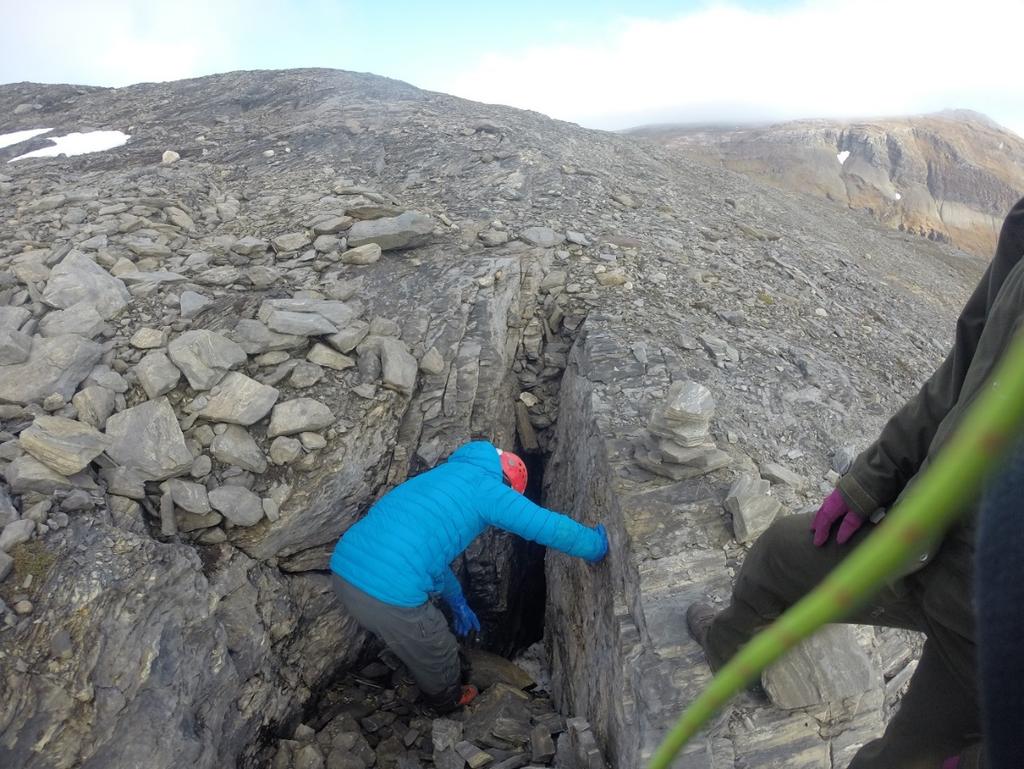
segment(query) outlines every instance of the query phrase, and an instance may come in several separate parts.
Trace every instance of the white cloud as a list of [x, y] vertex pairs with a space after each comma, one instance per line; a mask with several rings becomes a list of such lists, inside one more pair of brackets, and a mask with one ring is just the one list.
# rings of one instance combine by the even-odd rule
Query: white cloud
[[821, 0], [783, 9], [757, 11], [716, 4], [668, 21], [625, 19], [608, 29], [605, 38], [589, 44], [533, 47], [512, 54], [484, 56], [451, 81], [440, 85], [443, 90], [471, 99], [528, 108], [595, 127], [618, 128], [642, 122], [677, 119], [768, 118], [905, 114], [951, 107], [968, 107], [988, 112], [994, 119], [1020, 127], [1024, 122], [1019, 70], [1019, 32], [1024, 26], [1024, 4], [1017, 0], [976, 0], [966, 5], [960, 0]]

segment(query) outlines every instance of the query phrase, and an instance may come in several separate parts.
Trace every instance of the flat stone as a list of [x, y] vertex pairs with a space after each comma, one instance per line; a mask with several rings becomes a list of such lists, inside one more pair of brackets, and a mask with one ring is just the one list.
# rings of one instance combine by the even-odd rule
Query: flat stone
[[525, 242], [540, 247], [553, 247], [563, 243], [565, 239], [563, 235], [548, 227], [530, 227], [525, 229], [519, 234], [519, 238]]
[[436, 347], [431, 347], [423, 356], [420, 360], [419, 365], [420, 370], [429, 375], [439, 375], [443, 373], [445, 369], [445, 363], [443, 357]]
[[0, 550], [0, 584], [7, 578], [13, 569], [14, 562], [13, 558], [1, 549]]
[[375, 263], [382, 257], [382, 248], [376, 243], [369, 243], [358, 247], [350, 249], [342, 253], [340, 257], [340, 261], [345, 264], [360, 265], [367, 265]]
[[193, 318], [203, 309], [211, 304], [212, 300], [205, 296], [194, 291], [188, 290], [183, 291], [179, 299], [179, 310], [180, 314], [183, 319], [189, 319]]
[[370, 327], [367, 322], [360, 320], [352, 320], [335, 334], [328, 337], [326, 341], [334, 348], [343, 353], [348, 353], [354, 350], [365, 339], [369, 332]]
[[289, 437], [279, 436], [272, 441], [269, 452], [270, 461], [274, 464], [279, 466], [290, 464], [298, 459], [303, 455], [303, 449], [300, 441]]
[[314, 225], [313, 230], [316, 235], [334, 234], [348, 229], [354, 223], [354, 218], [347, 216], [337, 216], [322, 221]]
[[175, 505], [190, 513], [204, 515], [210, 512], [211, 508], [206, 487], [197, 483], [173, 478], [168, 481], [168, 490]]
[[40, 401], [56, 392], [67, 401], [73, 396], [78, 385], [88, 376], [104, 352], [103, 347], [79, 336], [65, 335], [51, 338], [35, 338], [28, 360], [23, 363], [0, 367], [0, 400], [22, 404]]
[[267, 433], [268, 438], [291, 435], [309, 431], [314, 432], [327, 428], [336, 420], [330, 408], [318, 401], [310, 398], [299, 398], [277, 404], [273, 409], [270, 423]]
[[100, 474], [107, 487], [108, 494], [135, 500], [141, 500], [145, 498], [145, 479], [140, 473], [133, 469], [124, 467], [104, 468]]
[[478, 649], [467, 649], [464, 653], [471, 665], [471, 677], [469, 682], [475, 685], [482, 692], [499, 682], [518, 689], [526, 689], [536, 684], [533, 678], [525, 671], [514, 663], [498, 655]]
[[762, 674], [762, 684], [774, 704], [784, 710], [818, 706], [824, 704], [837, 704], [846, 698], [857, 697], [880, 685], [879, 675], [858, 642], [853, 628], [846, 625], [828, 625], [790, 651]]
[[0, 365], [4, 366], [23, 363], [29, 359], [33, 340], [31, 336], [13, 328], [7, 327], [0, 327]]
[[184, 373], [192, 387], [197, 390], [208, 390], [214, 386], [232, 369], [244, 363], [247, 358], [246, 351], [238, 344], [217, 333], [205, 329], [188, 331], [171, 341], [168, 347], [168, 355], [177, 367]]
[[278, 333], [272, 331], [261, 321], [250, 319], [243, 319], [238, 322], [230, 334], [230, 338], [242, 347], [246, 353], [255, 355], [271, 351], [292, 349], [305, 345], [307, 341], [305, 337]]
[[313, 313], [295, 312], [280, 310], [273, 310], [266, 319], [266, 324], [270, 330], [282, 334], [305, 337], [334, 334], [338, 331], [333, 324], [321, 315]]
[[781, 508], [781, 504], [776, 498], [769, 495], [770, 483], [756, 476], [743, 475], [736, 480], [725, 497], [725, 509], [732, 514], [734, 532], [737, 540], [744, 543], [753, 541], [768, 528]]
[[620, 270], [607, 270], [607, 271], [596, 273], [595, 278], [600, 285], [606, 287], [615, 287], [624, 285], [629, 281], [629, 277], [625, 273]]
[[224, 422], [248, 426], [255, 423], [267, 415], [277, 402], [280, 393], [276, 388], [263, 384], [239, 372], [228, 372], [217, 387], [217, 391], [208, 398], [207, 405], [199, 411], [200, 416], [211, 421]]
[[326, 439], [318, 433], [314, 432], [302, 432], [299, 436], [301, 442], [304, 449], [311, 451], [319, 450], [326, 447], [327, 443]]
[[272, 239], [272, 244], [275, 250], [280, 253], [297, 251], [311, 244], [311, 240], [306, 232], [295, 232], [281, 235]]
[[22, 544], [28, 541], [34, 536], [36, 529], [36, 523], [28, 519], [20, 519], [6, 525], [0, 533], [0, 551], [5, 553], [17, 545]]
[[259, 446], [249, 433], [243, 427], [231, 424], [220, 434], [215, 437], [210, 446], [210, 450], [214, 458], [223, 465], [236, 466], [249, 471], [263, 474], [267, 468], [267, 460]]
[[130, 344], [137, 349], [149, 350], [162, 347], [166, 344], [167, 338], [167, 329], [141, 328], [130, 338]]
[[363, 312], [362, 302], [356, 301], [327, 300], [316, 298], [307, 298], [298, 296], [290, 299], [271, 299], [262, 303], [259, 312], [259, 319], [266, 323], [275, 310], [293, 313], [318, 315], [333, 324], [336, 328], [340, 328], [353, 321]]
[[493, 761], [493, 756], [482, 750], [475, 745], [467, 741], [461, 741], [455, 745], [455, 750], [467, 763], [471, 769], [480, 769], [484, 766]]
[[103, 430], [110, 415], [116, 410], [116, 397], [114, 393], [106, 388], [95, 385], [91, 385], [77, 392], [72, 399], [72, 403], [78, 414], [78, 420], [99, 430]]
[[430, 217], [416, 211], [408, 211], [399, 216], [360, 221], [355, 222], [349, 230], [347, 240], [349, 247], [354, 248], [372, 243], [377, 244], [383, 250], [395, 250], [412, 248], [427, 244], [433, 231], [433, 222]]
[[39, 325], [39, 333], [45, 337], [54, 337], [64, 335], [76, 335], [91, 339], [100, 334], [106, 326], [106, 322], [96, 309], [93, 304], [87, 301], [82, 301], [62, 310], [51, 311], [42, 318]]
[[301, 389], [311, 387], [321, 380], [324, 375], [324, 370], [320, 365], [307, 361], [300, 361], [295, 364], [289, 379], [289, 384], [293, 387]]
[[20, 329], [23, 325], [31, 316], [31, 311], [25, 307], [5, 305], [0, 306], [0, 327], [14, 329]]
[[251, 491], [241, 486], [221, 486], [209, 492], [209, 499], [211, 506], [236, 526], [245, 527], [256, 525], [264, 516], [261, 498]]
[[88, 424], [58, 416], [46, 416], [42, 415], [37, 417], [32, 424], [22, 432], [19, 439], [22, 447], [30, 454], [61, 475], [70, 476], [84, 469], [110, 445], [109, 439]]
[[786, 485], [794, 488], [798, 488], [803, 485], [803, 480], [801, 476], [791, 471], [778, 463], [767, 463], [760, 466], [760, 472], [762, 476], [772, 482]]
[[510, 238], [507, 231], [489, 229], [478, 233], [478, 239], [482, 242], [485, 247], [491, 248], [503, 245], [508, 242]]
[[338, 250], [340, 245], [340, 239], [331, 235], [320, 235], [315, 238], [313, 242], [313, 247], [318, 253], [327, 254]]
[[28, 454], [24, 454], [9, 463], [4, 472], [11, 491], [15, 494], [23, 494], [27, 492], [35, 492], [45, 495], [51, 495], [58, 491], [69, 491], [75, 488], [76, 481], [58, 473]]
[[381, 337], [379, 344], [384, 386], [410, 396], [415, 388], [416, 378], [419, 365], [403, 341], [390, 337]]
[[586, 247], [590, 245], [589, 241], [584, 234], [576, 231], [570, 230], [566, 232], [566, 238], [570, 243]]
[[94, 306], [96, 310], [103, 318], [108, 320], [118, 314], [131, 300], [131, 295], [122, 280], [111, 275], [82, 252], [71, 251], [51, 272], [42, 296], [43, 301], [50, 306], [64, 309], [84, 301]]
[[218, 525], [223, 521], [223, 516], [215, 512], [211, 512], [204, 514], [199, 514], [191, 513], [181, 510], [175, 510], [175, 521], [177, 530], [186, 533], [199, 530], [208, 529]]
[[144, 403], [111, 416], [108, 420], [106, 432], [113, 442], [106, 452], [119, 465], [134, 469], [146, 480], [162, 480], [187, 473], [192, 465], [193, 457], [187, 446], [177, 419], [165, 396]]
[[[255, 254], [261, 254], [267, 250], [268, 247], [267, 240], [250, 235], [246, 235], [238, 240], [232, 245], [230, 250], [241, 255], [247, 256]], [[303, 247], [301, 245], [292, 250]]]
[[321, 343], [313, 344], [313, 346], [307, 355], [307, 360], [320, 366], [338, 371], [342, 371], [355, 366], [357, 361]]
[[531, 732], [530, 739], [532, 760], [535, 762], [545, 764], [550, 762], [554, 758], [555, 752], [555, 744], [550, 732], [543, 726], [535, 726]]
[[181, 372], [164, 352], [150, 352], [139, 361], [134, 370], [137, 378], [149, 398], [153, 399], [171, 392], [179, 383], [181, 376]]
[[164, 244], [155, 242], [146, 238], [136, 238], [128, 241], [127, 245], [128, 249], [137, 256], [145, 258], [162, 259], [169, 257], [172, 253], [170, 248]]

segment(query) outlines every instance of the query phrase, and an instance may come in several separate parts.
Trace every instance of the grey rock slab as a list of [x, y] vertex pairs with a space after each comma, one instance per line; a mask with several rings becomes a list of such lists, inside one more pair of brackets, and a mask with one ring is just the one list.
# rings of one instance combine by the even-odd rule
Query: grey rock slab
[[0, 328], [20, 329], [23, 325], [31, 316], [31, 311], [25, 307], [4, 305], [0, 307]]
[[798, 488], [803, 485], [803, 480], [801, 476], [778, 463], [766, 463], [760, 466], [760, 472], [763, 477], [774, 483], [784, 484], [793, 488]]
[[167, 330], [144, 327], [134, 333], [129, 341], [132, 346], [138, 349], [147, 350], [155, 349], [164, 346], [167, 341]]
[[116, 410], [116, 398], [115, 393], [108, 389], [97, 385], [92, 385], [82, 389], [73, 396], [72, 403], [78, 413], [78, 420], [100, 430], [104, 430], [107, 419]]
[[329, 321], [319, 314], [302, 312], [293, 312], [282, 310], [273, 310], [266, 318], [266, 325], [272, 331], [282, 334], [307, 337], [333, 334], [337, 332], [337, 328]]
[[230, 250], [238, 254], [245, 256], [256, 254], [260, 254], [266, 251], [268, 247], [267, 240], [250, 235], [246, 235], [238, 240], [232, 245]]
[[108, 494], [135, 500], [141, 500], [145, 498], [145, 479], [140, 473], [133, 469], [124, 467], [114, 467], [101, 470], [100, 476], [107, 487]]
[[171, 392], [179, 383], [181, 376], [180, 370], [164, 352], [150, 352], [141, 359], [134, 369], [137, 379], [149, 398], [153, 399]]
[[131, 302], [131, 296], [123, 281], [113, 276], [81, 252], [72, 251], [52, 270], [42, 297], [43, 301], [51, 306], [64, 309], [83, 301], [92, 304], [104, 319], [112, 318]]
[[431, 218], [417, 211], [408, 211], [399, 216], [354, 222], [349, 230], [347, 240], [349, 247], [354, 248], [372, 243], [377, 244], [383, 250], [395, 250], [413, 248], [426, 244], [429, 240], [434, 226]]
[[734, 483], [726, 495], [725, 509], [732, 514], [734, 531], [738, 542], [751, 542], [767, 529], [781, 508], [781, 504], [776, 498], [769, 495], [770, 482], [755, 476], [742, 475]]
[[265, 301], [260, 307], [259, 319], [266, 322], [273, 311], [278, 310], [297, 313], [312, 313], [320, 316], [339, 328], [351, 322], [361, 314], [364, 310], [362, 303], [357, 300], [353, 301], [347, 301], [302, 298], [274, 299]]
[[436, 347], [431, 347], [423, 356], [419, 362], [419, 366], [420, 370], [429, 375], [439, 375], [444, 372], [445, 365], [443, 357]]
[[45, 337], [52, 337], [69, 334], [85, 337], [90, 339], [96, 336], [104, 329], [106, 322], [91, 302], [87, 301], [82, 301], [62, 310], [51, 311], [42, 318], [39, 325], [39, 333]]
[[809, 639], [805, 640], [763, 673], [762, 684], [774, 704], [781, 709], [795, 709], [839, 702], [844, 699], [859, 696], [880, 685], [879, 674], [857, 641], [854, 628], [844, 625], [828, 625]]
[[145, 480], [162, 480], [187, 473], [191, 467], [194, 458], [185, 443], [185, 439], [173, 410], [165, 396], [141, 404], [114, 415], [108, 418], [106, 432], [113, 442], [107, 452], [112, 460], [122, 466], [136, 470]]
[[306, 232], [295, 232], [281, 235], [272, 239], [272, 244], [275, 250], [280, 253], [297, 251], [307, 246], [312, 242]]
[[260, 497], [248, 489], [240, 486], [221, 486], [209, 492], [209, 501], [212, 507], [236, 526], [246, 527], [256, 525], [264, 516], [262, 503]]
[[183, 291], [179, 299], [179, 308], [180, 314], [183, 319], [190, 319], [196, 316], [203, 309], [214, 301], [196, 291], [187, 290]]
[[270, 461], [274, 464], [279, 466], [291, 464], [303, 455], [303, 449], [301, 441], [289, 437], [279, 436], [272, 441], [269, 452]]
[[334, 414], [325, 404], [310, 398], [299, 398], [277, 404], [273, 409], [267, 434], [269, 438], [291, 435], [309, 431], [314, 432], [324, 429], [331, 425], [335, 420]]
[[529, 227], [520, 232], [519, 238], [525, 242], [540, 247], [553, 247], [559, 245], [565, 241], [564, 235], [556, 232], [549, 227]]
[[36, 418], [31, 425], [22, 432], [19, 439], [22, 447], [30, 454], [61, 475], [70, 476], [84, 469], [110, 445], [109, 439], [94, 428], [81, 422], [58, 416], [41, 415]]
[[228, 371], [244, 363], [247, 358], [246, 352], [240, 345], [217, 333], [205, 329], [188, 331], [171, 341], [168, 347], [168, 355], [177, 367], [184, 373], [192, 387], [197, 390], [208, 390], [218, 383]]
[[13, 569], [14, 562], [13, 558], [0, 548], [0, 582], [3, 582], [12, 571]]
[[229, 372], [217, 386], [215, 393], [210, 395], [206, 406], [198, 413], [205, 419], [248, 426], [253, 424], [266, 416], [277, 401], [280, 393], [276, 388], [265, 385], [239, 372]]
[[419, 366], [403, 341], [389, 337], [380, 337], [379, 348], [382, 367], [382, 374], [384, 386], [410, 396], [415, 388], [416, 378]]
[[244, 319], [239, 321], [229, 335], [231, 339], [241, 346], [246, 353], [256, 355], [271, 351], [292, 349], [305, 345], [307, 341], [304, 336], [281, 334], [271, 331], [263, 322], [252, 319]]
[[16, 403], [38, 402], [54, 393], [58, 393], [67, 401], [73, 396], [77, 387], [90, 373], [103, 354], [103, 347], [79, 336], [66, 335], [50, 338], [36, 338], [29, 357], [24, 363], [0, 367], [0, 400]]
[[182, 510], [175, 510], [175, 521], [177, 530], [186, 533], [211, 528], [220, 524], [223, 520], [223, 516], [215, 512], [210, 512], [203, 514], [192, 513]]
[[245, 470], [262, 474], [267, 468], [267, 459], [253, 437], [245, 429], [238, 425], [228, 425], [226, 430], [214, 438], [210, 446], [210, 452], [217, 461], [225, 465], [240, 467]]
[[0, 552], [9, 552], [11, 548], [17, 545], [28, 541], [34, 536], [36, 529], [36, 523], [28, 519], [21, 519], [7, 524], [0, 533]]
[[343, 353], [348, 353], [354, 350], [365, 339], [369, 332], [370, 327], [368, 323], [362, 320], [353, 320], [347, 324], [336, 333], [328, 337], [326, 341], [334, 348]]
[[175, 505], [190, 513], [205, 515], [211, 511], [207, 488], [200, 484], [173, 478], [167, 482], [168, 490]]
[[354, 218], [347, 216], [336, 216], [324, 220], [314, 225], [313, 230], [316, 235], [334, 234], [348, 229], [354, 223]]
[[288, 381], [291, 386], [300, 389], [304, 389], [315, 385], [324, 375], [324, 370], [320, 365], [307, 361], [301, 361], [296, 363], [292, 371]]
[[16, 494], [23, 494], [27, 492], [35, 492], [45, 495], [51, 495], [58, 491], [69, 491], [74, 489], [77, 485], [85, 483], [85, 479], [80, 475], [72, 477], [68, 477], [58, 473], [28, 454], [24, 454], [9, 463], [5, 470], [5, 477], [12, 492]]
[[381, 247], [376, 243], [369, 243], [358, 247], [350, 249], [342, 253], [339, 260], [344, 264], [361, 265], [366, 265], [373, 264], [380, 260], [382, 253]]
[[338, 371], [342, 371], [356, 366], [356, 361], [350, 357], [339, 352], [321, 343], [316, 343], [311, 349], [307, 355], [307, 360], [320, 366]]
[[23, 363], [29, 359], [33, 340], [31, 336], [13, 328], [0, 326], [0, 366], [5, 366]]

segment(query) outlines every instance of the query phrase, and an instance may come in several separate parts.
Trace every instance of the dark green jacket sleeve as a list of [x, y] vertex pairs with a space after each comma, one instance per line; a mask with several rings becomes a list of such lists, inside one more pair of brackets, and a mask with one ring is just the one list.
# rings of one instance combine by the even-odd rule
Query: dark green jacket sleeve
[[1024, 253], [1024, 199], [1014, 206], [1003, 225], [996, 254], [958, 319], [953, 347], [944, 361], [917, 393], [891, 418], [874, 444], [858, 456], [850, 470], [839, 482], [840, 491], [853, 509], [866, 518], [878, 508], [891, 505], [918, 471], [928, 454], [932, 441], [941, 422], [958, 401], [964, 380], [972, 361], [989, 312], [1007, 275]]

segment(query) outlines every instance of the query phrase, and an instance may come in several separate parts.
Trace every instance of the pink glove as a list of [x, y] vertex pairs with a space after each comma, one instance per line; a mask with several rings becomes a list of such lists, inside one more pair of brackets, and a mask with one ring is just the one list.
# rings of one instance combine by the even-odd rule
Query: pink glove
[[811, 528], [814, 533], [813, 544], [819, 548], [828, 541], [832, 527], [838, 519], [842, 518], [836, 539], [837, 544], [845, 544], [864, 523], [864, 518], [851, 510], [837, 488], [826, 498], [814, 517]]
[[943, 763], [941, 769], [958, 769], [960, 761], [960, 755], [947, 758]]

